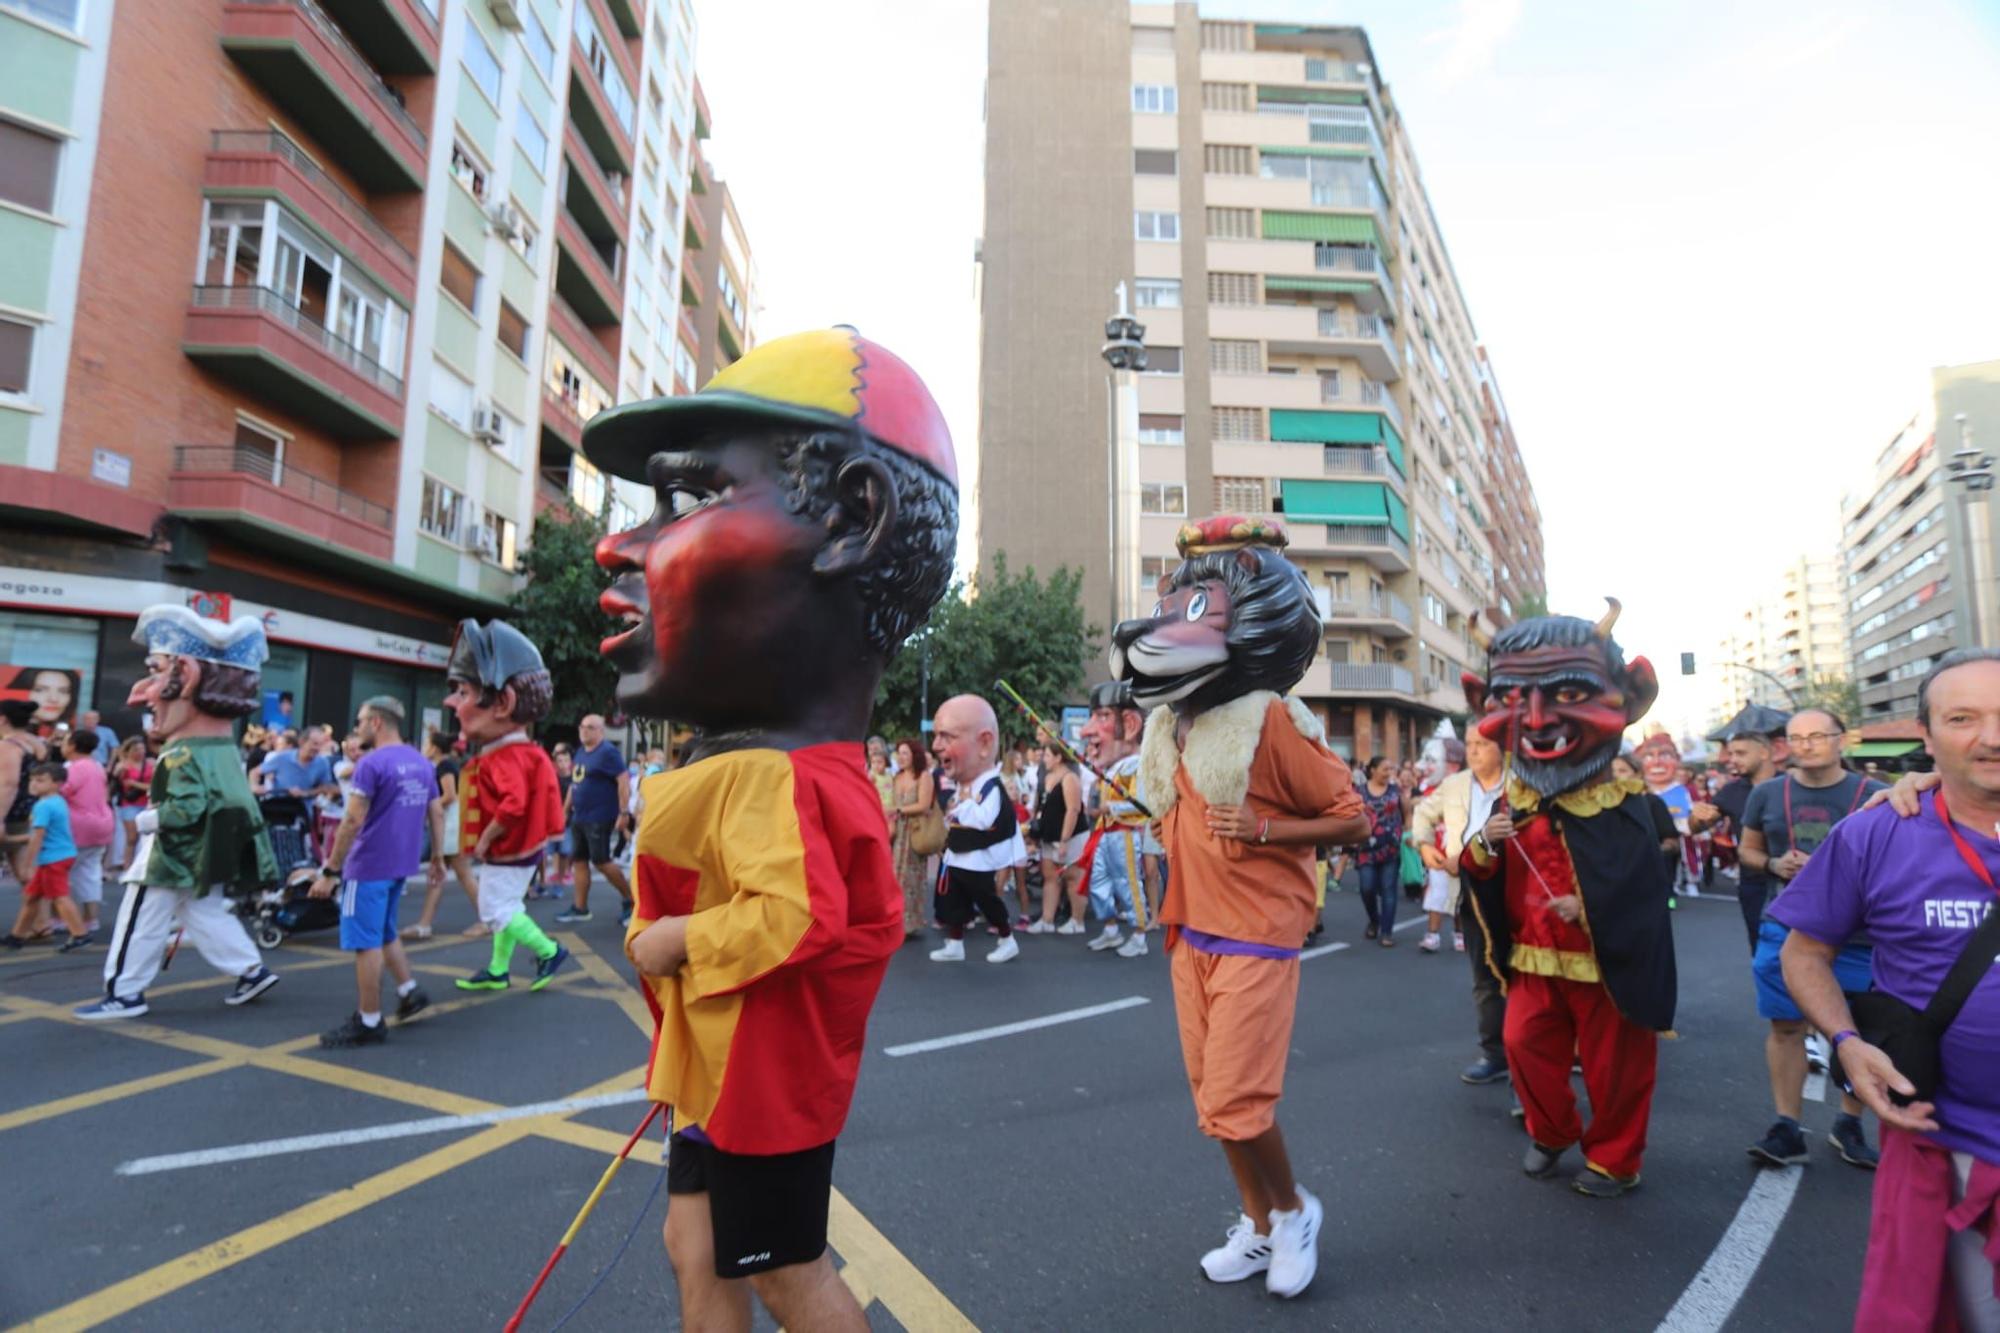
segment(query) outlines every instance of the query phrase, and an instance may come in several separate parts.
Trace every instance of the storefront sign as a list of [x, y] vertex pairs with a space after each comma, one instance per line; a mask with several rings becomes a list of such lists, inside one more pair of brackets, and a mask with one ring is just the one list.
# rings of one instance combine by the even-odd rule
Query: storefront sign
[[260, 603], [199, 592], [168, 584], [0, 566], [0, 606], [22, 607], [62, 614], [136, 616], [148, 606], [163, 603], [184, 603], [206, 614], [205, 606], [219, 606], [225, 615], [260, 617], [270, 640], [320, 648], [426, 668], [442, 669], [449, 657], [450, 647], [291, 611], [282, 611]]

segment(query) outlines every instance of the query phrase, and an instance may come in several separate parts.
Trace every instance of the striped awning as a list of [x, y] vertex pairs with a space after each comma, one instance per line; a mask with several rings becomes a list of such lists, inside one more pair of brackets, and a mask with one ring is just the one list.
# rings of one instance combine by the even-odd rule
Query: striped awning
[[1349, 279], [1337, 279], [1302, 276], [1265, 275], [1265, 287], [1267, 291], [1276, 290], [1314, 292], [1356, 295], [1375, 294], [1378, 289], [1374, 283]]
[[1262, 211], [1262, 235], [1264, 239], [1320, 241], [1324, 242], [1380, 246], [1380, 239], [1373, 218], [1369, 216], [1266, 209]]
[[1304, 522], [1387, 524], [1390, 520], [1390, 511], [1384, 499], [1393, 498], [1382, 483], [1287, 479], [1281, 481], [1285, 517]]
[[1328, 157], [1349, 158], [1370, 156], [1372, 149], [1365, 145], [1313, 145], [1309, 146], [1261, 146], [1259, 150], [1264, 156], [1291, 157]]
[[1262, 102], [1303, 104], [1309, 103], [1363, 105], [1367, 103], [1366, 93], [1325, 89], [1261, 85], [1257, 86], [1257, 101]]

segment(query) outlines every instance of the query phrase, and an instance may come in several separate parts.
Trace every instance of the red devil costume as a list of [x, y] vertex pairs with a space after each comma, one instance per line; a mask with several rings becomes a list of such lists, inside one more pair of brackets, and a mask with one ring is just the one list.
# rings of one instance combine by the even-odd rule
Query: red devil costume
[[[1491, 643], [1488, 678], [1466, 675], [1467, 696], [1480, 728], [1511, 756], [1505, 808], [1470, 838], [1460, 866], [1487, 942], [1486, 963], [1508, 993], [1504, 1043], [1532, 1143], [1523, 1169], [1535, 1177], [1553, 1175], [1565, 1149], [1581, 1142], [1586, 1168], [1572, 1183], [1591, 1197], [1614, 1197], [1638, 1185], [1655, 1078], [1657, 1035], [1673, 1026], [1676, 978], [1666, 879], [1644, 786], [1608, 776], [1623, 730], [1644, 715], [1658, 691], [1653, 671], [1643, 657], [1627, 664], [1610, 634], [1617, 603], [1598, 625], [1565, 615], [1531, 619], [1502, 631]], [[1593, 1114], [1588, 1126], [1581, 1122], [1570, 1081], [1572, 1059], [1580, 1060]]]

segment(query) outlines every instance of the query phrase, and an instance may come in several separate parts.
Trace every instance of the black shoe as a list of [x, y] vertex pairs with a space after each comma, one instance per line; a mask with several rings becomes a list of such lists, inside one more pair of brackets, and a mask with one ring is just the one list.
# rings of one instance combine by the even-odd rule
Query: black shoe
[[400, 998], [395, 1014], [396, 1020], [399, 1024], [407, 1022], [425, 1009], [430, 1006], [430, 999], [424, 990], [419, 986]]
[[1484, 1085], [1502, 1081], [1509, 1078], [1508, 1066], [1483, 1057], [1462, 1071], [1460, 1077], [1463, 1082], [1474, 1085]]
[[1842, 1114], [1836, 1118], [1832, 1131], [1828, 1134], [1828, 1142], [1837, 1149], [1843, 1161], [1860, 1168], [1872, 1171], [1879, 1166], [1880, 1152], [1867, 1142], [1863, 1128], [1858, 1118]]
[[1763, 1139], [1747, 1148], [1749, 1155], [1767, 1164], [1780, 1167], [1804, 1164], [1809, 1161], [1806, 1139], [1797, 1123], [1781, 1117], [1772, 1126]]
[[380, 1022], [371, 1027], [363, 1022], [359, 1014], [355, 1013], [338, 1026], [322, 1033], [319, 1039], [321, 1047], [332, 1048], [343, 1048], [383, 1044], [386, 1040], [386, 1025]]
[[0, 936], [0, 946], [11, 951], [19, 951], [24, 945], [26, 941], [10, 933]]
[[1638, 1174], [1628, 1177], [1616, 1177], [1587, 1166], [1571, 1182], [1572, 1188], [1578, 1193], [1592, 1198], [1607, 1199], [1619, 1197], [1637, 1188], [1641, 1178]]
[[556, 952], [548, 957], [537, 962], [535, 978], [530, 985], [530, 991], [537, 991], [548, 985], [556, 973], [571, 957], [570, 951], [565, 947], [558, 945]]
[[82, 934], [70, 936], [58, 949], [58, 954], [67, 953], [88, 947], [94, 942], [93, 936], [89, 931]]
[[252, 972], [239, 977], [231, 993], [225, 999], [225, 1003], [232, 1006], [240, 1006], [254, 1000], [279, 983], [279, 976], [261, 965]]
[[1523, 1172], [1532, 1178], [1543, 1179], [1552, 1177], [1558, 1166], [1564, 1150], [1547, 1148], [1531, 1141], [1522, 1162]]

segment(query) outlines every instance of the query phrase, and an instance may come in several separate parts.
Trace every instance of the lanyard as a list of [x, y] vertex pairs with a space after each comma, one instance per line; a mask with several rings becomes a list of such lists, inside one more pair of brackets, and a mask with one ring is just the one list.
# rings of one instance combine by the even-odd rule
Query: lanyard
[[1964, 839], [1949, 814], [1943, 793], [1939, 791], [1936, 800], [1936, 810], [1959, 854], [1989, 889], [1998, 892], [1993, 875], [1980, 857]]
[[[1788, 774], [1784, 777], [1783, 796], [1783, 808], [1786, 824], [1788, 850], [1797, 850], [1796, 841], [1793, 835], [1792, 793], [1794, 779]], [[1859, 806], [1863, 796], [1867, 790], [1867, 782], [1863, 781], [1857, 785], [1856, 793], [1846, 814], [1851, 816]]]

